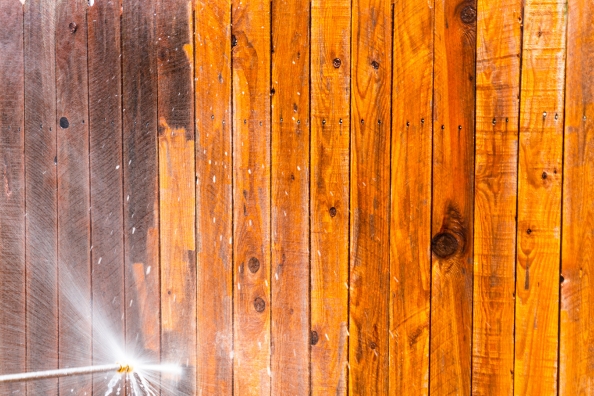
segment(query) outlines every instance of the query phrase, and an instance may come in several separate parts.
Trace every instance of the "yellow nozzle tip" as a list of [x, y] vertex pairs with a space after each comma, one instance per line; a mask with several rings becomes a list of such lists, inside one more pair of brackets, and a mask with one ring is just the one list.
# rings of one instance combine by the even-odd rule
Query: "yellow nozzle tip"
[[133, 371], [133, 367], [131, 365], [123, 363], [118, 363], [119, 365], [119, 369], [116, 371], [119, 373], [130, 373]]

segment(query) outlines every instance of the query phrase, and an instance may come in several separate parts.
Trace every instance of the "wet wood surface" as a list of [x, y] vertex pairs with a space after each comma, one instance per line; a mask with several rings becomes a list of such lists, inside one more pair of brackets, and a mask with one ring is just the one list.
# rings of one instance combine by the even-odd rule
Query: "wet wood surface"
[[[594, 329], [591, 283], [592, 175], [594, 8], [588, 1], [492, 0], [311, 0], [59, 0], [0, 1], [0, 374], [109, 363], [130, 358], [150, 364], [169, 363], [181, 366], [182, 376], [167, 372], [150, 376], [151, 388], [163, 395], [577, 395], [594, 393], [590, 346]], [[0, 394], [107, 394], [113, 375], [0, 385]], [[112, 392], [130, 393], [134, 380], [116, 382]]]

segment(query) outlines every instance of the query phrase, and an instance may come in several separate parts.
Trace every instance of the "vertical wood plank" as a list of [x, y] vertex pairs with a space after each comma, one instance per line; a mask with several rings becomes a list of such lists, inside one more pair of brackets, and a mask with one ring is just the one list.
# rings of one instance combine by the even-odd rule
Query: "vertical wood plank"
[[[0, 0], [0, 41], [2, 52], [0, 59], [0, 172], [2, 183], [0, 194], [0, 285], [0, 348], [0, 374], [25, 372], [25, 213], [24, 126], [24, 89], [23, 6], [18, 2], [7, 0]], [[0, 384], [0, 394], [25, 394], [25, 383]]]
[[128, 353], [153, 362], [160, 361], [160, 296], [158, 170], [157, 103], [156, 0], [127, 0], [124, 5], [121, 18], [122, 54], [122, 96], [124, 201], [126, 328], [126, 347]]
[[310, 182], [311, 228], [310, 232], [311, 244], [311, 394], [316, 395], [347, 395], [348, 327], [348, 288], [349, 226], [350, 88], [351, 0], [313, 0], [311, 8], [311, 74], [311, 178]]
[[[55, 9], [53, 0], [32, 0], [25, 3], [24, 29], [25, 33], [24, 49], [25, 75], [25, 139], [26, 277], [26, 371], [44, 370], [57, 368], [58, 362], [57, 229], [56, 129], [55, 40]], [[55, 379], [27, 382], [27, 392], [31, 395], [56, 394], [58, 381]]]
[[[91, 192], [91, 232], [93, 343], [93, 364], [111, 363], [116, 359], [121, 359], [125, 342], [125, 327], [124, 250], [122, 188], [122, 146], [121, 91], [120, 0], [95, 1], [88, 9], [87, 17], [88, 27], [89, 113]], [[106, 393], [108, 383], [105, 379], [105, 375], [94, 375], [93, 380], [93, 393], [98, 394]]]
[[472, 316], [473, 203], [474, 141], [476, 6], [474, 0], [435, 0], [434, 63], [434, 116], [433, 164], [432, 257], [430, 394], [451, 394], [470, 395]]
[[478, 0], [477, 41], [475, 179], [473, 336], [472, 367], [472, 392], [478, 395], [513, 395], [515, 259], [518, 129], [522, 2], [517, 0]]
[[360, 395], [387, 394], [389, 386], [389, 274], [390, 148], [392, 49], [392, 9], [390, 0], [355, 0], [352, 4], [352, 23], [351, 142], [351, 177], [350, 192], [351, 196], [350, 231], [350, 285], [349, 358], [350, 362], [349, 393]]
[[[88, 107], [86, 0], [63, 0], [56, 3], [56, 106], [58, 205], [58, 239], [59, 313], [59, 364], [60, 368], [85, 366], [92, 364], [91, 327], [91, 303], [90, 214]], [[92, 385], [90, 376], [59, 380], [59, 393], [92, 394]]]
[[231, 395], [233, 391], [233, 304], [232, 227], [233, 223], [232, 188], [233, 163], [232, 159], [231, 56], [231, 0], [196, 0], [195, 44], [196, 52], [195, 59], [196, 81], [195, 99], [196, 103], [196, 164], [197, 184], [196, 188], [197, 232], [197, 257], [198, 261], [197, 284], [197, 316], [198, 320], [197, 351], [198, 370], [197, 375], [197, 393], [207, 395]]
[[433, 93], [433, 32], [434, 18], [433, 3], [422, 0], [396, 2], [394, 7], [394, 50], [392, 114], [392, 154], [390, 240], [390, 367], [390, 393], [396, 395], [427, 395], [429, 386], [429, 333], [431, 266], [430, 246], [431, 232], [432, 107]]
[[308, 0], [280, 0], [272, 2], [272, 86], [275, 90], [272, 100], [272, 167], [271, 203], [272, 271], [273, 276], [271, 291], [271, 348], [272, 394], [310, 394], [310, 307], [309, 290], [310, 286], [309, 235], [309, 145], [310, 141], [309, 104], [309, 46], [310, 4]]
[[594, 376], [592, 370], [592, 353], [589, 346], [594, 344], [594, 300], [591, 278], [593, 269], [592, 235], [594, 207], [594, 189], [591, 184], [594, 167], [594, 152], [592, 148], [594, 133], [594, 87], [592, 83], [594, 76], [594, 3], [589, 1], [573, 0], [568, 2], [567, 63], [565, 106], [565, 142], [563, 188], [562, 256], [560, 346], [559, 395], [585, 395], [594, 393]]
[[158, 65], [159, 169], [160, 205], [161, 298], [162, 320], [161, 335], [161, 361], [178, 363], [185, 369], [181, 378], [162, 376], [162, 392], [183, 395], [193, 395], [196, 391], [196, 308], [195, 197], [194, 92], [193, 6], [191, 0], [158, 1], [157, 15]]
[[566, 2], [530, 0], [525, 2], [521, 81], [519, 170], [518, 193], [517, 264], [514, 394], [556, 394], [558, 386], [558, 341], [560, 261], [560, 233], [564, 96], [566, 29]]
[[264, 0], [242, 1], [234, 0], [232, 4], [232, 37], [233, 105], [233, 176], [234, 228], [233, 233], [234, 247], [234, 283], [233, 287], [234, 315], [234, 393], [244, 395], [270, 395], [270, 356], [270, 189], [270, 64], [270, 2]]

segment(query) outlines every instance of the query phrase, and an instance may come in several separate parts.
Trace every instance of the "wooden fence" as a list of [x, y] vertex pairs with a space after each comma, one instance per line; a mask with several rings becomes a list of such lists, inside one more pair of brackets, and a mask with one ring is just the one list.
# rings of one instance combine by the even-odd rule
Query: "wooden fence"
[[[90, 0], [0, 0], [0, 374], [97, 363], [104, 347], [99, 337], [104, 328], [121, 345], [155, 361], [181, 363], [185, 373], [179, 381], [161, 379], [162, 395], [569, 395], [594, 395], [594, 297], [590, 281], [594, 260], [594, 2], [584, 0]], [[47, 380], [1, 388], [1, 394], [105, 394], [107, 384], [102, 375], [70, 382]], [[59, 289], [74, 280], [86, 308], [78, 314]]]

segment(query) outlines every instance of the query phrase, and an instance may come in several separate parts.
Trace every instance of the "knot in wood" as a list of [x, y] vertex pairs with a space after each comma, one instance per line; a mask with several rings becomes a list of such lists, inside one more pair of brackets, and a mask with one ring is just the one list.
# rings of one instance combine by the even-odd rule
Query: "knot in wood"
[[448, 233], [439, 233], [433, 237], [431, 243], [431, 247], [433, 252], [437, 257], [442, 258], [447, 258], [453, 255], [458, 249], [458, 240], [452, 234]]
[[61, 117], [59, 121], [59, 124], [61, 128], [66, 129], [69, 127], [69, 122], [67, 118], [65, 117]]
[[254, 301], [254, 307], [256, 311], [260, 313], [264, 311], [266, 305], [264, 301], [261, 297], [257, 297]]
[[380, 69], [379, 68], [379, 64], [378, 62], [374, 60], [374, 61], [371, 62], [371, 66], [376, 70]]
[[341, 65], [341, 60], [339, 58], [335, 58], [333, 61], [333, 64], [334, 68], [339, 68]]
[[259, 270], [260, 266], [260, 263], [258, 259], [254, 257], [251, 257], [248, 263], [248, 267], [251, 273], [255, 273]]
[[460, 17], [463, 23], [467, 24], [471, 24], [475, 22], [477, 14], [475, 7], [469, 5], [465, 7], [461, 10]]
[[337, 209], [335, 207], [331, 207], [329, 210], [329, 212], [331, 217], [335, 217], [337, 213]]
[[71, 22], [68, 27], [69, 27], [70, 32], [73, 34], [76, 32], [78, 27], [76, 23], [75, 22]]
[[317, 332], [316, 331], [312, 331], [311, 334], [311, 345], [315, 345], [317, 344], [319, 340], [319, 336]]

